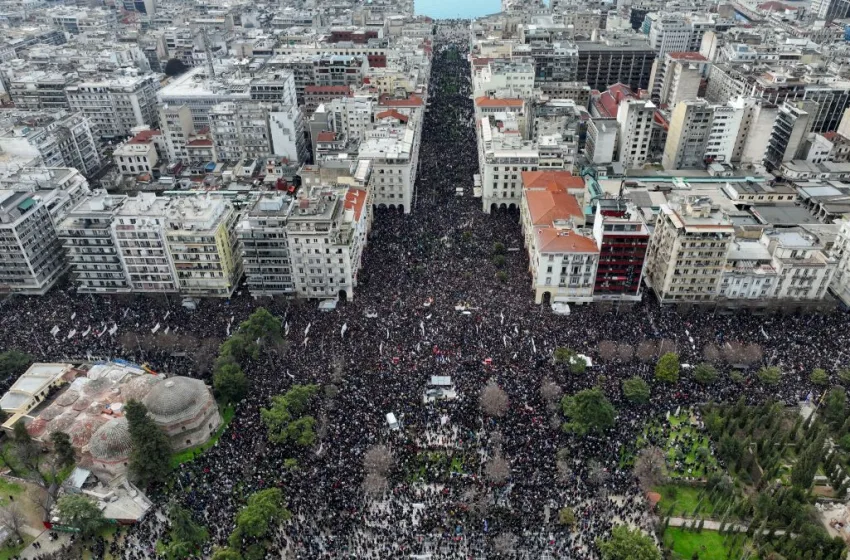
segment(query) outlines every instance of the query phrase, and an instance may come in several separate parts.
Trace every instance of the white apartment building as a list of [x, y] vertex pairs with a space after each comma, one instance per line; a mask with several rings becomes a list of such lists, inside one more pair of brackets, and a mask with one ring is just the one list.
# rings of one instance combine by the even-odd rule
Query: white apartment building
[[742, 109], [743, 113], [732, 161], [750, 164], [755, 163], [761, 164], [765, 156], [765, 152], [772, 133], [773, 127], [780, 109], [775, 105], [759, 98], [751, 98], [737, 97], [729, 102], [728, 105], [737, 109]]
[[539, 153], [537, 145], [532, 141], [523, 140], [515, 113], [502, 113], [489, 115], [481, 118], [478, 129], [479, 172], [482, 186], [482, 201], [484, 212], [489, 213], [496, 209], [513, 209], [519, 207], [522, 196], [522, 172], [538, 170], [539, 164]]
[[734, 300], [765, 300], [774, 298], [779, 282], [779, 275], [777, 271], [772, 265], [772, 257], [767, 247], [758, 240], [754, 239], [735, 239], [730, 246], [721, 282], [719, 299]]
[[125, 195], [110, 195], [103, 191], [93, 193], [74, 207], [56, 227], [57, 235], [62, 240], [64, 254], [79, 293], [123, 293], [131, 291], [128, 276], [118, 252], [115, 238], [111, 227], [119, 209], [127, 198]]
[[491, 61], [485, 66], [473, 72], [472, 81], [474, 98], [482, 97], [499, 97], [528, 98], [533, 95], [535, 70], [533, 62], [525, 62], [499, 59]]
[[0, 190], [0, 274], [0, 293], [16, 293], [32, 295], [44, 295], [67, 269], [49, 207], [54, 199], [61, 196], [60, 190], [33, 192], [9, 190]]
[[617, 142], [619, 131], [619, 127], [616, 119], [608, 118], [591, 118], [588, 123], [585, 150], [590, 161], [596, 164], [605, 164], [613, 162], [617, 151]]
[[830, 289], [844, 304], [850, 306], [850, 219], [845, 218], [839, 222], [840, 226], [839, 233], [834, 244], [832, 254], [836, 261], [836, 269]]
[[647, 100], [627, 99], [618, 104], [617, 119], [619, 127], [619, 160], [625, 168], [641, 168], [649, 157], [649, 146], [652, 133], [652, 125], [656, 108], [652, 102]]
[[731, 104], [714, 106], [711, 125], [705, 148], [705, 158], [719, 162], [733, 162], [738, 141], [740, 129], [745, 112], [743, 108]]
[[24, 67], [20, 73], [12, 71], [4, 78], [9, 84], [4, 84], [8, 89], [9, 94], [16, 108], [32, 110], [68, 108], [69, 104], [65, 89], [77, 80], [77, 75], [69, 72], [47, 71], [32, 71]]
[[692, 101], [684, 101], [679, 103], [671, 114], [666, 142], [662, 159], [662, 164], [665, 170], [688, 169], [694, 168], [701, 169], [705, 168], [706, 154], [706, 147], [711, 129], [714, 108], [703, 99]]
[[159, 82], [153, 74], [141, 76], [121, 76], [109, 78], [94, 82], [83, 82], [65, 89], [70, 108], [74, 111], [79, 111], [88, 118], [95, 134], [103, 138], [117, 138], [129, 136], [133, 128], [144, 126], [156, 126], [158, 115], [156, 93], [159, 87]]
[[825, 247], [815, 236], [797, 228], [786, 230], [765, 231], [760, 240], [771, 254], [771, 264], [780, 277], [775, 297], [782, 300], [822, 300], [832, 282], [838, 264], [835, 259], [825, 254]]
[[327, 121], [333, 132], [342, 132], [348, 138], [363, 138], [365, 132], [374, 126], [374, 115], [377, 104], [372, 97], [343, 97], [334, 99], [319, 106], [311, 119]]
[[169, 204], [169, 199], [156, 196], [152, 193], [142, 193], [135, 197], [128, 198], [118, 210], [110, 226], [119, 257], [127, 274], [128, 284], [132, 292], [173, 293], [178, 291], [178, 286], [175, 268], [170, 256], [165, 234], [166, 224], [165, 214]]
[[367, 211], [367, 191], [355, 188], [316, 186], [299, 191], [296, 205], [287, 222], [287, 235], [297, 297], [316, 299], [353, 299], [368, 230]]
[[190, 139], [190, 135], [194, 132], [194, 128], [191, 110], [185, 104], [177, 106], [165, 104], [160, 107], [159, 116], [160, 130], [166, 147], [167, 157], [172, 164], [178, 160], [188, 162], [187, 145]]
[[370, 188], [374, 196], [373, 203], [379, 208], [398, 209], [405, 213], [412, 212], [414, 189], [417, 169], [419, 144], [415, 121], [411, 120], [403, 127], [390, 126], [378, 128], [367, 132], [359, 147], [358, 159], [371, 161], [372, 169], [370, 183]]
[[30, 154], [35, 149], [46, 167], [74, 167], [88, 177], [101, 169], [101, 159], [88, 120], [79, 113], [70, 113], [66, 110], [32, 112], [28, 111], [7, 111], [8, 118], [0, 121], [0, 151], [10, 154]]
[[154, 138], [160, 135], [160, 131], [145, 130], [140, 132], [129, 140], [116, 147], [113, 153], [113, 160], [119, 172], [126, 176], [137, 176], [143, 174], [150, 173], [157, 167], [159, 160]]
[[658, 215], [647, 258], [645, 282], [653, 289], [660, 303], [715, 301], [720, 294], [720, 288], [729, 250], [734, 237], [734, 227], [729, 219], [713, 206], [708, 199], [690, 197], [682, 201], [663, 204]]

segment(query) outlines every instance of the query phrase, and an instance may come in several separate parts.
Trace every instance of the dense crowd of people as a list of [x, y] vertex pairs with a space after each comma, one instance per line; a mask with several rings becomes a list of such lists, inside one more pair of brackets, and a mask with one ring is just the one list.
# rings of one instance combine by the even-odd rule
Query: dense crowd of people
[[[68, 285], [39, 298], [13, 298], [3, 302], [2, 347], [22, 349], [48, 361], [122, 357], [173, 374], [207, 377], [216, 348], [257, 305], [264, 305], [287, 325], [286, 349], [268, 353], [246, 370], [252, 385], [227, 431], [212, 449], [176, 470], [172, 493], [210, 532], [202, 557], [226, 544], [237, 512], [252, 492], [274, 486], [283, 488], [293, 518], [277, 530], [274, 546], [289, 558], [309, 560], [340, 558], [405, 558], [428, 554], [433, 558], [597, 558], [596, 538], [606, 536], [615, 522], [649, 527], [648, 510], [630, 470], [619, 468], [619, 453], [651, 415], [711, 398], [798, 401], [809, 394], [808, 371], [819, 366], [833, 373], [847, 361], [848, 332], [844, 315], [776, 316], [727, 315], [662, 308], [648, 295], [643, 303], [618, 310], [589, 306], [575, 308], [569, 316], [554, 315], [546, 306], [534, 305], [518, 216], [510, 213], [483, 214], [472, 190], [477, 157], [465, 28], [461, 22], [445, 22], [438, 27], [412, 214], [377, 211], [354, 298], [328, 313], [319, 313], [314, 303], [252, 299], [244, 289], [227, 301], [205, 300], [196, 311], [184, 310], [176, 300], [141, 298], [130, 300], [76, 295]], [[767, 389], [753, 380], [738, 385], [726, 377], [704, 388], [685, 378], [675, 385], [653, 384], [650, 404], [632, 405], [621, 396], [621, 380], [634, 376], [652, 379], [652, 365], [635, 359], [613, 363], [597, 360], [598, 344], [605, 339], [631, 345], [662, 340], [678, 349], [683, 363], [697, 363], [707, 345], [756, 343], [764, 349], [762, 360], [785, 371], [781, 384]], [[319, 443], [307, 450], [268, 443], [259, 410], [295, 383], [318, 383], [324, 387], [317, 412]], [[558, 416], [541, 397], [541, 383], [554, 380], [567, 394], [599, 384], [618, 409], [617, 425], [603, 437], [571, 435], [559, 429]], [[162, 508], [131, 529], [114, 551], [127, 560], [153, 559], [155, 542], [168, 531]], [[385, 493], [364, 492], [363, 454], [376, 443], [388, 446], [394, 459]], [[488, 418], [479, 409], [479, 393], [492, 380], [508, 393], [509, 409], [502, 418]], [[595, 358], [594, 368], [579, 376], [551, 363], [554, 349], [565, 346]], [[423, 405], [423, 394], [431, 375], [451, 375], [459, 397], [454, 401]], [[487, 461], [498, 454], [509, 462], [507, 481], [496, 484], [482, 473]], [[459, 459], [453, 469], [420, 464], [429, 450]], [[570, 528], [558, 524], [558, 509], [573, 507], [577, 526]], [[501, 268], [491, 257], [496, 242], [508, 248]], [[395, 432], [387, 427], [386, 413], [394, 413], [403, 429]], [[284, 469], [286, 458], [297, 458], [298, 469]], [[155, 496], [160, 509], [170, 496]]]

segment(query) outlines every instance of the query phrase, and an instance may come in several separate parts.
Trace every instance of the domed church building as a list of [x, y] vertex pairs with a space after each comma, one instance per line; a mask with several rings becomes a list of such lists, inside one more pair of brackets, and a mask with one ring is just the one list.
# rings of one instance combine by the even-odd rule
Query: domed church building
[[173, 451], [179, 451], [206, 442], [215, 432], [222, 423], [216, 402], [209, 387], [200, 380], [177, 376], [168, 378], [154, 385], [142, 401], [154, 423], [168, 435], [171, 440]]

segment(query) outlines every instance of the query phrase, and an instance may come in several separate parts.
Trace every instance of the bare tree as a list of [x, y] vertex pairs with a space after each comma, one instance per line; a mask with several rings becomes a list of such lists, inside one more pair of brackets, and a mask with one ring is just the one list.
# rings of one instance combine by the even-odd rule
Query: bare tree
[[716, 364], [721, 361], [721, 351], [715, 344], [709, 343], [704, 346], [703, 351], [703, 357], [705, 361], [712, 364]]
[[561, 387], [550, 379], [546, 377], [542, 382], [540, 388], [540, 393], [541, 397], [547, 405], [550, 410], [557, 407], [558, 403], [563, 395], [563, 391]]
[[743, 363], [744, 355], [744, 345], [738, 342], [729, 342], [722, 348], [722, 353], [725, 361], [729, 364], [738, 364]]
[[23, 540], [22, 530], [26, 523], [26, 517], [21, 507], [15, 502], [11, 502], [10, 504], [0, 510], [0, 522], [12, 531], [19, 539]]
[[561, 448], [556, 455], [556, 465], [560, 479], [566, 481], [572, 477], [573, 471], [569, 464], [569, 451], [565, 448]]
[[634, 468], [634, 474], [638, 479], [643, 490], [647, 491], [656, 486], [665, 482], [668, 477], [664, 452], [658, 446], [651, 446], [641, 450], [636, 457]]
[[393, 455], [389, 448], [384, 445], [372, 445], [366, 452], [363, 459], [364, 469], [367, 474], [376, 474], [385, 477], [392, 467], [393, 463]]
[[599, 487], [606, 482], [610, 477], [610, 474], [604, 466], [598, 461], [593, 459], [588, 462], [588, 482]]
[[499, 454], [497, 454], [488, 462], [485, 468], [485, 474], [488, 480], [496, 485], [500, 485], [507, 481], [508, 477], [510, 476], [511, 470], [509, 463]]
[[637, 347], [636, 355], [641, 362], [648, 363], [653, 362], [658, 354], [656, 344], [652, 341], [644, 340]]
[[745, 346], [742, 353], [743, 363], [749, 365], [753, 365], [761, 362], [763, 358], [763, 351], [761, 345], [754, 343], [750, 343]]
[[619, 361], [624, 362], [628, 362], [632, 360], [634, 356], [634, 348], [629, 344], [624, 343], [620, 343], [617, 347], [617, 357]]
[[492, 544], [494, 552], [501, 555], [510, 555], [515, 549], [516, 542], [517, 538], [513, 533], [507, 532], [500, 534], [493, 539]]
[[599, 343], [598, 348], [598, 352], [600, 359], [606, 362], [611, 362], [615, 360], [617, 356], [617, 350], [616, 343], [610, 340], [604, 340]]
[[666, 339], [662, 339], [658, 345], [658, 356], [661, 356], [667, 353], [677, 353], [677, 346], [674, 340]]
[[376, 473], [369, 473], [364, 478], [362, 486], [365, 494], [373, 497], [382, 495], [386, 490], [388, 486], [388, 482], [386, 478]]
[[494, 381], [490, 381], [481, 392], [479, 402], [481, 410], [488, 416], [497, 417], [502, 417], [508, 411], [509, 400], [507, 395], [504, 390], [499, 387]]

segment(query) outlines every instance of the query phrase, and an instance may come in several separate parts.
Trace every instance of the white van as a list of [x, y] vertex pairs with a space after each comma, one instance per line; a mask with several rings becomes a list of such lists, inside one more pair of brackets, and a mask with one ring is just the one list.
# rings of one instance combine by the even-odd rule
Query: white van
[[391, 430], [396, 431], [400, 429], [397, 419], [393, 413], [386, 413], [386, 420], [388, 425]]

